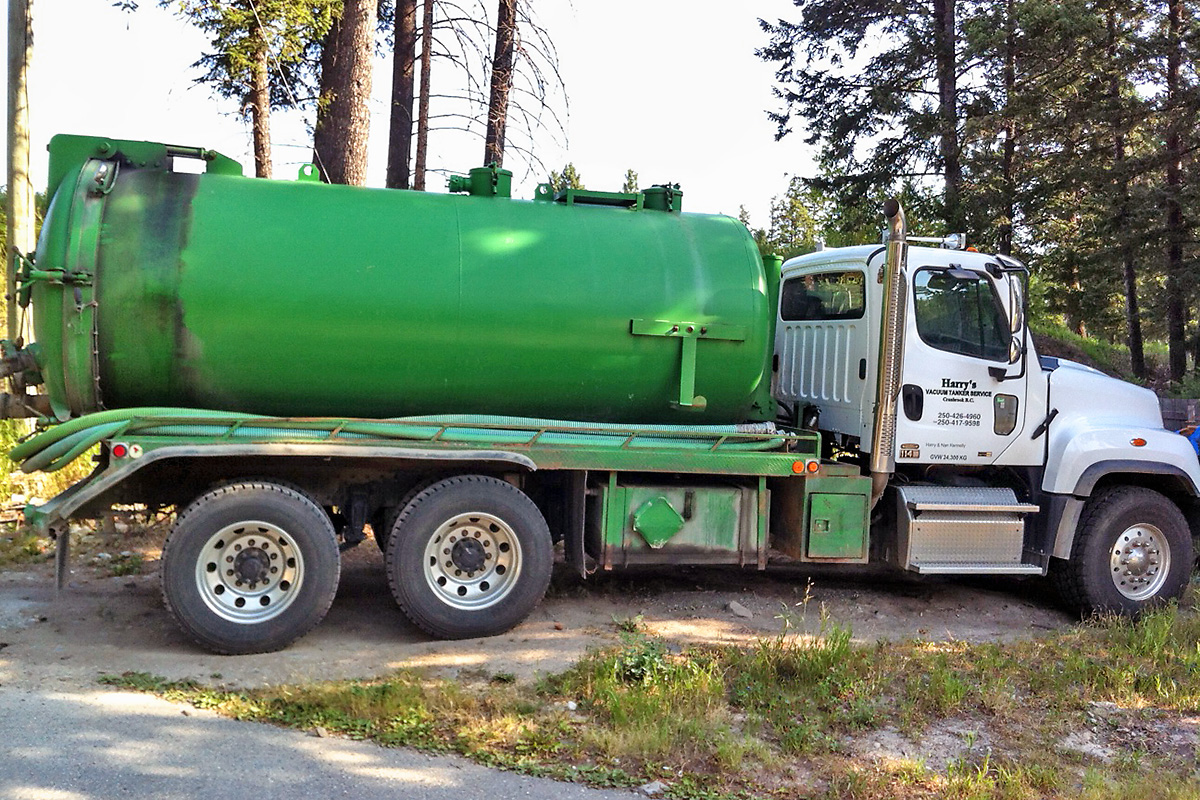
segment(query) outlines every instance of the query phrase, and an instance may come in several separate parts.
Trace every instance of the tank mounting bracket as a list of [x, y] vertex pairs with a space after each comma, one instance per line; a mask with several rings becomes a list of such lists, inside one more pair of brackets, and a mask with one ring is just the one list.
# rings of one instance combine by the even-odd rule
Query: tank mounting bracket
[[680, 391], [678, 403], [671, 404], [702, 411], [706, 406], [706, 398], [695, 394], [697, 342], [701, 339], [709, 339], [729, 341], [746, 341], [746, 331], [743, 326], [679, 321], [632, 319], [631, 324], [631, 334], [637, 336], [655, 336], [679, 338], [681, 342], [680, 357]]

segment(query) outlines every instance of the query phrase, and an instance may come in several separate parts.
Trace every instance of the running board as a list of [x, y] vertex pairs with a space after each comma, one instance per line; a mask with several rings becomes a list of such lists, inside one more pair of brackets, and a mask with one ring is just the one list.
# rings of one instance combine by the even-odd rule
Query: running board
[[982, 564], [960, 563], [923, 563], [910, 567], [914, 571], [921, 574], [1000, 575], [1042, 575], [1046, 572], [1041, 566], [1030, 564]]
[[1039, 506], [1019, 502], [1013, 490], [1005, 488], [910, 485], [897, 487], [898, 566], [921, 573], [944, 574], [1043, 574], [1042, 566], [1025, 563], [1025, 515], [1038, 512]]

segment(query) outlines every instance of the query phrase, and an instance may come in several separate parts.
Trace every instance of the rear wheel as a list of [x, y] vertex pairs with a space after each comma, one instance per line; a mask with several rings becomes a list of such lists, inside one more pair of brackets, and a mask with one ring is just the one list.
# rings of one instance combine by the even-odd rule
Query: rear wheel
[[1085, 613], [1097, 611], [1132, 615], [1180, 596], [1186, 587], [1193, 559], [1192, 541], [1185, 517], [1168, 498], [1150, 489], [1126, 486], [1110, 489], [1089, 500], [1082, 514], [1069, 562], [1058, 566], [1055, 571], [1057, 584], [1066, 601]]
[[338, 544], [330, 519], [313, 500], [294, 488], [258, 481], [226, 485], [202, 495], [181, 514], [163, 548], [162, 584], [165, 602], [184, 631], [209, 650], [224, 654], [259, 653], [282, 649], [310, 630], [324, 617], [336, 593], [340, 568]]
[[437, 482], [420, 491], [402, 510], [388, 539], [386, 561], [390, 588], [401, 609], [420, 629], [440, 638], [457, 639], [496, 635], [520, 623], [543, 597], [550, 581], [553, 558], [550, 532], [540, 511], [524, 493], [507, 483], [488, 476], [457, 476]]
[[401, 497], [400, 501], [394, 506], [386, 506], [378, 509], [372, 517], [373, 537], [380, 551], [386, 555], [387, 542], [391, 532], [400, 513], [419, 493], [438, 480], [437, 478], [426, 478], [411, 486]]

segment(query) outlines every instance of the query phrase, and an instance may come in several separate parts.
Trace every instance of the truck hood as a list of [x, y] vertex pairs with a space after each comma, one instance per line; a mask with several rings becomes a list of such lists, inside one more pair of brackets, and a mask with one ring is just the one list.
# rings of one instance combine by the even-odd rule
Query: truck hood
[[1058, 409], [1057, 425], [1061, 426], [1072, 418], [1086, 417], [1091, 423], [1123, 427], [1161, 429], [1163, 425], [1160, 405], [1157, 396], [1149, 390], [1106, 375], [1099, 371], [1079, 363], [1063, 359], [1049, 359], [1054, 366], [1049, 374], [1049, 409]]
[[1049, 426], [1043, 489], [1049, 493], [1089, 497], [1095, 484], [1105, 475], [1111, 473], [1153, 475], [1166, 487], [1176, 486], [1195, 496], [1200, 490], [1200, 470], [1195, 451], [1186, 438], [1164, 429], [1158, 399], [1151, 391], [1110, 377], [1080, 364], [1061, 360], [1056, 363], [1043, 363], [1049, 371], [1049, 410], [1058, 412]]

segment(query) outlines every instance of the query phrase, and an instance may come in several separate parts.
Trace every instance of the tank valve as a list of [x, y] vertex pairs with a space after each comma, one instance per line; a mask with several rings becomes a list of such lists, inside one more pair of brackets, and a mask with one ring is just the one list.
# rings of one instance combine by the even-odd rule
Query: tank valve
[[494, 162], [488, 166], [475, 168], [470, 170], [468, 176], [450, 175], [448, 189], [450, 193], [467, 193], [472, 196], [491, 197], [511, 197], [512, 172], [501, 168]]

